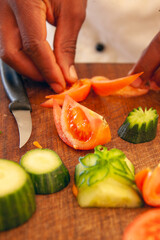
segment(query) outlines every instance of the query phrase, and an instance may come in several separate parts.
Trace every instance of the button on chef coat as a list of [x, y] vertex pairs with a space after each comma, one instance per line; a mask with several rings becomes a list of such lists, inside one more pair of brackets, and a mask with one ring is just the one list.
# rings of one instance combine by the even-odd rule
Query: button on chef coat
[[[160, 28], [160, 7], [159, 0], [108, 0], [88, 0], [86, 19], [80, 31], [77, 42], [77, 47], [75, 61], [78, 62], [133, 62], [137, 61], [143, 51], [158, 32]], [[54, 32], [53, 27], [51, 30], [51, 26], [47, 25], [48, 31], [47, 38], [52, 46]], [[102, 51], [96, 51], [96, 45], [101, 42], [105, 47]]]

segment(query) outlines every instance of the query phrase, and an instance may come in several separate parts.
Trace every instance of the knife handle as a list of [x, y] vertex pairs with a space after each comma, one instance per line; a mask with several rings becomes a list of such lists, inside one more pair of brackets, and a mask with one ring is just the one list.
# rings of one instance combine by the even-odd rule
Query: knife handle
[[9, 105], [9, 108], [12, 113], [12, 110], [30, 110], [31, 112], [31, 106], [29, 102], [27, 94], [23, 84], [23, 79], [21, 75], [19, 74], [13, 69], [1, 60], [0, 62], [0, 66], [2, 83], [6, 92], [7, 95], [11, 102]]

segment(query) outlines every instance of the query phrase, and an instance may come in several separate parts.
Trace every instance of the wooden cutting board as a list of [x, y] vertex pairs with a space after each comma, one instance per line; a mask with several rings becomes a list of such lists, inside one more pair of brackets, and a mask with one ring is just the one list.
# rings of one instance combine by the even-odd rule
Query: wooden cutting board
[[[21, 226], [12, 230], [0, 233], [0, 240], [37, 240], [41, 239], [46, 240], [83, 240], [111, 240], [109, 239], [118, 240], [122, 239], [123, 232], [126, 226], [139, 214], [150, 208], [146, 206], [142, 208], [133, 209], [113, 208], [91, 208], [83, 209], [79, 207], [77, 202], [72, 193], [72, 187], [74, 180], [74, 174], [75, 166], [78, 162], [78, 158], [85, 155], [89, 151], [80, 151], [72, 149], [62, 142], [58, 136], [53, 122], [52, 109], [41, 108], [40, 103], [45, 100], [45, 95], [52, 94], [51, 90], [45, 83], [38, 83], [27, 80], [25, 84], [32, 107], [32, 115], [33, 129], [31, 137], [25, 146], [22, 149], [18, 149], [19, 139], [16, 123], [8, 108], [9, 101], [4, 91], [2, 84], [0, 82], [0, 103], [1, 107], [0, 116], [0, 130], [3, 132], [0, 135], [0, 158], [8, 159], [19, 162], [22, 155], [27, 151], [34, 148], [33, 141], [38, 141], [43, 147], [52, 149], [58, 153], [70, 172], [71, 180], [70, 184], [63, 191], [49, 195], [36, 195], [37, 211], [28, 222]], [[82, 104], [104, 116], [110, 126], [112, 137], [111, 142], [105, 145], [109, 148], [120, 148], [134, 164], [136, 172], [146, 167], [155, 167], [160, 161], [160, 139], [159, 122], [158, 125], [158, 132], [156, 138], [151, 142], [135, 145], [124, 141], [118, 137], [117, 130], [123, 122], [125, 118], [132, 109], [140, 106], [149, 108], [152, 107], [157, 109], [158, 114], [160, 114], [160, 94], [155, 92], [151, 91], [145, 96], [134, 98], [126, 98], [114, 96], [102, 97], [97, 96], [92, 90], [87, 98]], [[126, 76], [132, 65], [130, 64], [77, 64], [77, 70], [80, 78], [91, 77], [97, 75], [105, 76], [112, 79], [124, 76]]]

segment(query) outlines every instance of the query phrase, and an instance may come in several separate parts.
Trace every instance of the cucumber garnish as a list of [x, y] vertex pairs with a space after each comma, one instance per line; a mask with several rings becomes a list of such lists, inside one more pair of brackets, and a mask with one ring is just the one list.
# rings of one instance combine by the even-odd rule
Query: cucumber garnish
[[132, 163], [127, 159], [125, 155], [121, 150], [117, 149], [111, 149], [109, 152], [106, 147], [101, 146], [97, 146], [94, 153], [89, 154], [79, 159], [80, 163], [76, 166], [75, 171], [75, 182], [78, 189], [78, 193], [77, 198], [78, 202], [81, 207], [140, 207], [143, 203], [139, 191], [136, 186], [135, 182], [134, 171], [134, 167]]
[[152, 140], [156, 137], [157, 128], [158, 118], [159, 117], [156, 110], [152, 108], [151, 107], [148, 111], [146, 107], [144, 111], [143, 110], [141, 107], [136, 108], [138, 109], [133, 109], [128, 115], [125, 121], [121, 126], [118, 131], [118, 135], [124, 140], [135, 144], [140, 143], [148, 142]]
[[57, 192], [61, 190], [68, 185], [70, 181], [70, 177], [69, 173], [67, 169], [61, 160], [57, 153], [49, 149], [35, 149], [29, 151], [25, 154], [22, 157], [20, 163], [24, 169], [28, 172], [33, 182], [36, 194], [49, 194]]

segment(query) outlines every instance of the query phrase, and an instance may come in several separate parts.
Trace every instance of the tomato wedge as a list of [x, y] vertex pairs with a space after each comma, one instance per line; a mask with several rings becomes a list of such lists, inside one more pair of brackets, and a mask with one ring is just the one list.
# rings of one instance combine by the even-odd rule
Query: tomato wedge
[[142, 192], [143, 198], [146, 203], [151, 206], [158, 207], [160, 207], [160, 166], [158, 165], [153, 171], [148, 174], [144, 181], [144, 183], [142, 187]]
[[124, 87], [124, 88], [112, 94], [113, 95], [122, 96], [127, 98], [130, 97], [136, 97], [147, 94], [149, 90], [150, 89], [144, 88], [136, 88], [129, 85], [129, 86]]
[[75, 149], [86, 150], [92, 149], [96, 146], [105, 144], [111, 140], [111, 135], [109, 126], [102, 116], [85, 107], [73, 100], [70, 96], [66, 95], [63, 103], [62, 110], [54, 98], [53, 101], [53, 115], [55, 123], [56, 128], [60, 138], [68, 145]]
[[79, 80], [70, 87], [63, 92], [59, 94], [57, 94], [46, 96], [46, 98], [51, 98], [40, 105], [44, 107], [53, 107], [53, 100], [51, 99], [55, 99], [61, 107], [63, 104], [63, 102], [66, 94], [72, 97], [75, 101], [80, 102], [84, 100], [85, 100], [89, 93], [91, 88], [91, 82], [90, 80], [86, 78], [87, 79], [81, 79]]
[[156, 209], [152, 210], [149, 210], [141, 214], [135, 218], [131, 224], [130, 223], [126, 229], [125, 229], [122, 240], [144, 240], [155, 239], [156, 240], [160, 239], [160, 209]]
[[140, 73], [139, 73], [125, 77], [112, 80], [107, 79], [109, 78], [99, 77], [94, 77], [91, 79], [92, 85], [92, 87], [96, 94], [100, 95], [101, 96], [107, 96], [113, 94], [113, 93], [118, 91], [129, 85], [141, 75], [144, 73], [142, 72]]
[[147, 176], [150, 172], [151, 171], [150, 168], [146, 168], [142, 170], [135, 175], [135, 181], [137, 186], [142, 193], [142, 187], [143, 189], [144, 182]]

